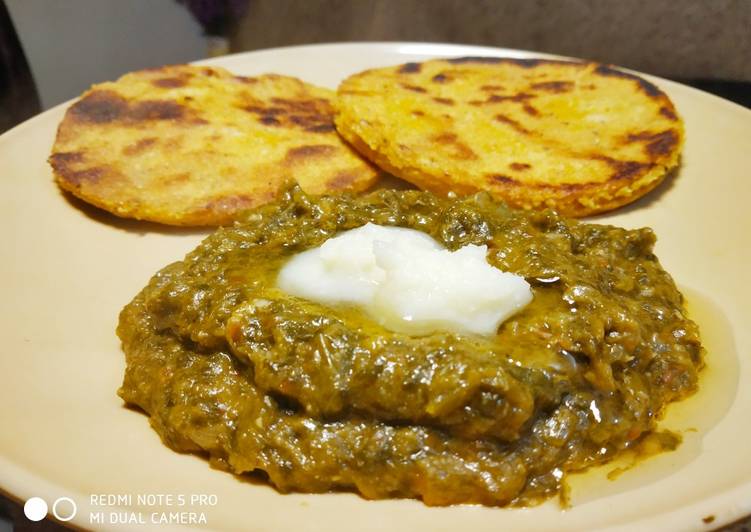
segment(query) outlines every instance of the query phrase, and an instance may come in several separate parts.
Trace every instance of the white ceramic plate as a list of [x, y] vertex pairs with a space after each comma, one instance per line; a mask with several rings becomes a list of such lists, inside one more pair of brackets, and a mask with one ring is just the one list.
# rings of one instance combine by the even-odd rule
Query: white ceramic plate
[[[71, 523], [88, 529], [123, 529], [112, 521], [142, 519], [150, 529], [156, 512], [186, 512], [180, 519], [208, 521], [195, 527], [230, 530], [503, 530], [651, 530], [712, 528], [751, 513], [751, 425], [748, 421], [751, 410], [751, 284], [747, 277], [751, 261], [751, 216], [747, 207], [751, 192], [751, 112], [719, 98], [662, 79], [652, 80], [671, 96], [687, 125], [684, 161], [678, 175], [635, 204], [600, 219], [627, 227], [652, 226], [658, 235], [657, 254], [687, 295], [709, 351], [701, 393], [669, 410], [666, 425], [685, 434], [682, 449], [646, 461], [612, 481], [602, 479], [608, 468], [573, 480], [574, 507], [563, 512], [554, 501], [531, 509], [502, 509], [473, 506], [430, 508], [414, 500], [366, 501], [354, 494], [282, 495], [270, 488], [214, 470], [200, 457], [177, 454], [163, 445], [143, 414], [124, 408], [116, 394], [125, 364], [114, 332], [118, 313], [158, 269], [192, 249], [204, 234], [117, 219], [63, 196], [54, 183], [46, 160], [66, 104], [44, 113], [0, 137], [0, 219], [3, 229], [0, 378], [0, 488], [21, 500], [40, 495], [51, 506], [60, 497], [69, 497], [78, 507]], [[208, 62], [244, 75], [273, 72], [295, 75], [311, 82], [332, 87], [347, 75], [367, 68], [443, 56], [480, 55], [531, 56], [527, 52], [467, 46], [389, 43], [316, 45], [240, 54]], [[62, 518], [71, 515], [70, 501], [62, 501], [56, 508]], [[158, 495], [174, 495], [173, 503], [150, 505]], [[119, 500], [92, 499], [92, 495], [121, 496]]]

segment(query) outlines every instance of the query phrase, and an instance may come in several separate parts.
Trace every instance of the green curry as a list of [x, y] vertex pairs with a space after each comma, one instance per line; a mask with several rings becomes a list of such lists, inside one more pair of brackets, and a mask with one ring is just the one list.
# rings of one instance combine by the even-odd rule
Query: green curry
[[[655, 237], [650, 229], [630, 230], [567, 220], [551, 212], [514, 211], [482, 194], [462, 199], [442, 199], [425, 192], [387, 190], [360, 197], [311, 197], [292, 187], [275, 203], [250, 212], [244, 222], [216, 231], [180, 262], [165, 267], [121, 313], [118, 330], [128, 362], [121, 397], [146, 411], [166, 444], [178, 451], [205, 451], [215, 465], [236, 473], [261, 472], [281, 491], [321, 492], [338, 489], [355, 489], [368, 498], [416, 497], [431, 505], [478, 503], [489, 505], [528, 504], [557, 493], [566, 473], [607, 461], [651, 435], [666, 404], [694, 392], [703, 356], [696, 325], [686, 317], [681, 295], [652, 252]], [[339, 233], [371, 222], [421, 230], [453, 250], [469, 243], [488, 246], [488, 261], [503, 270], [523, 275], [533, 288], [534, 300], [502, 325], [493, 338], [443, 333], [414, 337], [385, 330], [357, 307], [326, 306], [286, 295], [276, 287], [276, 274], [288, 258]]]

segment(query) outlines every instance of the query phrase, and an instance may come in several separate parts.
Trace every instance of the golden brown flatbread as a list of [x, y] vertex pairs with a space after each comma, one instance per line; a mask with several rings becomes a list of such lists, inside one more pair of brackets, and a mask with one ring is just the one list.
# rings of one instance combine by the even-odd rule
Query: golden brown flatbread
[[274, 199], [283, 183], [294, 178], [306, 192], [317, 194], [364, 190], [373, 184], [380, 173], [341, 140], [333, 125], [331, 100], [334, 92], [313, 86], [294, 78], [270, 74], [257, 77], [241, 77], [219, 68], [179, 65], [130, 73], [113, 82], [95, 85], [69, 108], [59, 128], [50, 161], [59, 186], [86, 201], [120, 216], [177, 225], [216, 225], [229, 223], [241, 211]]
[[552, 207], [567, 215], [581, 216], [609, 210], [633, 201], [655, 187], [678, 162], [684, 136], [683, 125], [670, 99], [651, 82], [609, 66], [583, 62], [482, 57], [470, 57], [408, 64], [362, 72], [346, 79], [338, 89], [336, 124], [339, 131], [361, 153], [387, 171], [425, 189], [444, 194], [452, 191], [462, 194], [485, 190], [514, 206], [528, 208]]

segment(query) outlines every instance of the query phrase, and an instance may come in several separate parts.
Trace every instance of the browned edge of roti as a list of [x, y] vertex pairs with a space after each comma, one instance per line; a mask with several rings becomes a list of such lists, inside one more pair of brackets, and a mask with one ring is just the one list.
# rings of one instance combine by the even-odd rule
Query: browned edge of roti
[[[665, 116], [673, 120], [677, 119], [673, 105], [665, 93], [655, 85], [640, 76], [610, 64], [603, 64], [585, 60], [573, 59], [518, 58], [491, 56], [463, 56], [465, 57], [441, 58], [432, 59], [427, 61], [444, 61], [453, 65], [470, 64], [482, 64], [489, 65], [508, 64], [527, 69], [531, 69], [542, 65], [575, 66], [583, 68], [594, 67], [593, 73], [602, 77], [612, 77], [624, 79], [634, 82], [640, 91], [649, 98], [661, 101], [666, 100], [669, 106]], [[397, 69], [397, 73], [404, 74], [417, 73], [421, 71], [421, 63], [406, 63]], [[433, 81], [439, 83], [446, 83], [445, 75], [443, 77]], [[364, 74], [378, 69], [369, 69], [360, 74]]]

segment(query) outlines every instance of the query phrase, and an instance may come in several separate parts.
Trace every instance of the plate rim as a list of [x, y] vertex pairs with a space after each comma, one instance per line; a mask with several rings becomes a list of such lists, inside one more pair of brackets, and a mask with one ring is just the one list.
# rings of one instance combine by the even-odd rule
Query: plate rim
[[[250, 61], [255, 56], [267, 54], [294, 53], [303, 50], [319, 50], [323, 52], [332, 48], [376, 48], [396, 58], [405, 55], [419, 53], [437, 58], [475, 54], [489, 56], [540, 57], [565, 60], [596, 61], [587, 59], [519, 49], [468, 44], [409, 41], [354, 41], [350, 42], [330, 42], [284, 46], [233, 53], [215, 58], [197, 60], [190, 64], [217, 65], [238, 61]], [[721, 514], [715, 510], [711, 512], [716, 518], [709, 526], [717, 528], [751, 515], [751, 477], [731, 489], [717, 494], [698, 503], [688, 503], [628, 524], [605, 527], [600, 530], [619, 530], [626, 526], [651, 526], [661, 523], [683, 528], [697, 528], [696, 515], [707, 513], [690, 511], [707, 507], [730, 509]], [[6, 494], [9, 499], [24, 503], [18, 493], [30, 493], [29, 487], [34, 485], [34, 495], [49, 496], [59, 491], [59, 485], [17, 465], [0, 453], [0, 493]], [[722, 105], [734, 113], [742, 112], [745, 119], [751, 121], [751, 109], [726, 99], [679, 82], [615, 65], [620, 69], [669, 86], [674, 85], [688, 90], [697, 97], [708, 98], [715, 105]], [[0, 135], [0, 147], [11, 138], [21, 134], [28, 129], [76, 101], [78, 96], [56, 105], [22, 122]], [[80, 511], [87, 505], [79, 505], [79, 513], [75, 518], [67, 523], [85, 529], [84, 512]], [[121, 528], [106, 525], [100, 528], [108, 530]], [[88, 500], [84, 493], [74, 493], [81, 496], [81, 500]], [[182, 531], [193, 527], [179, 526]], [[414, 52], [420, 49], [424, 52]]]

